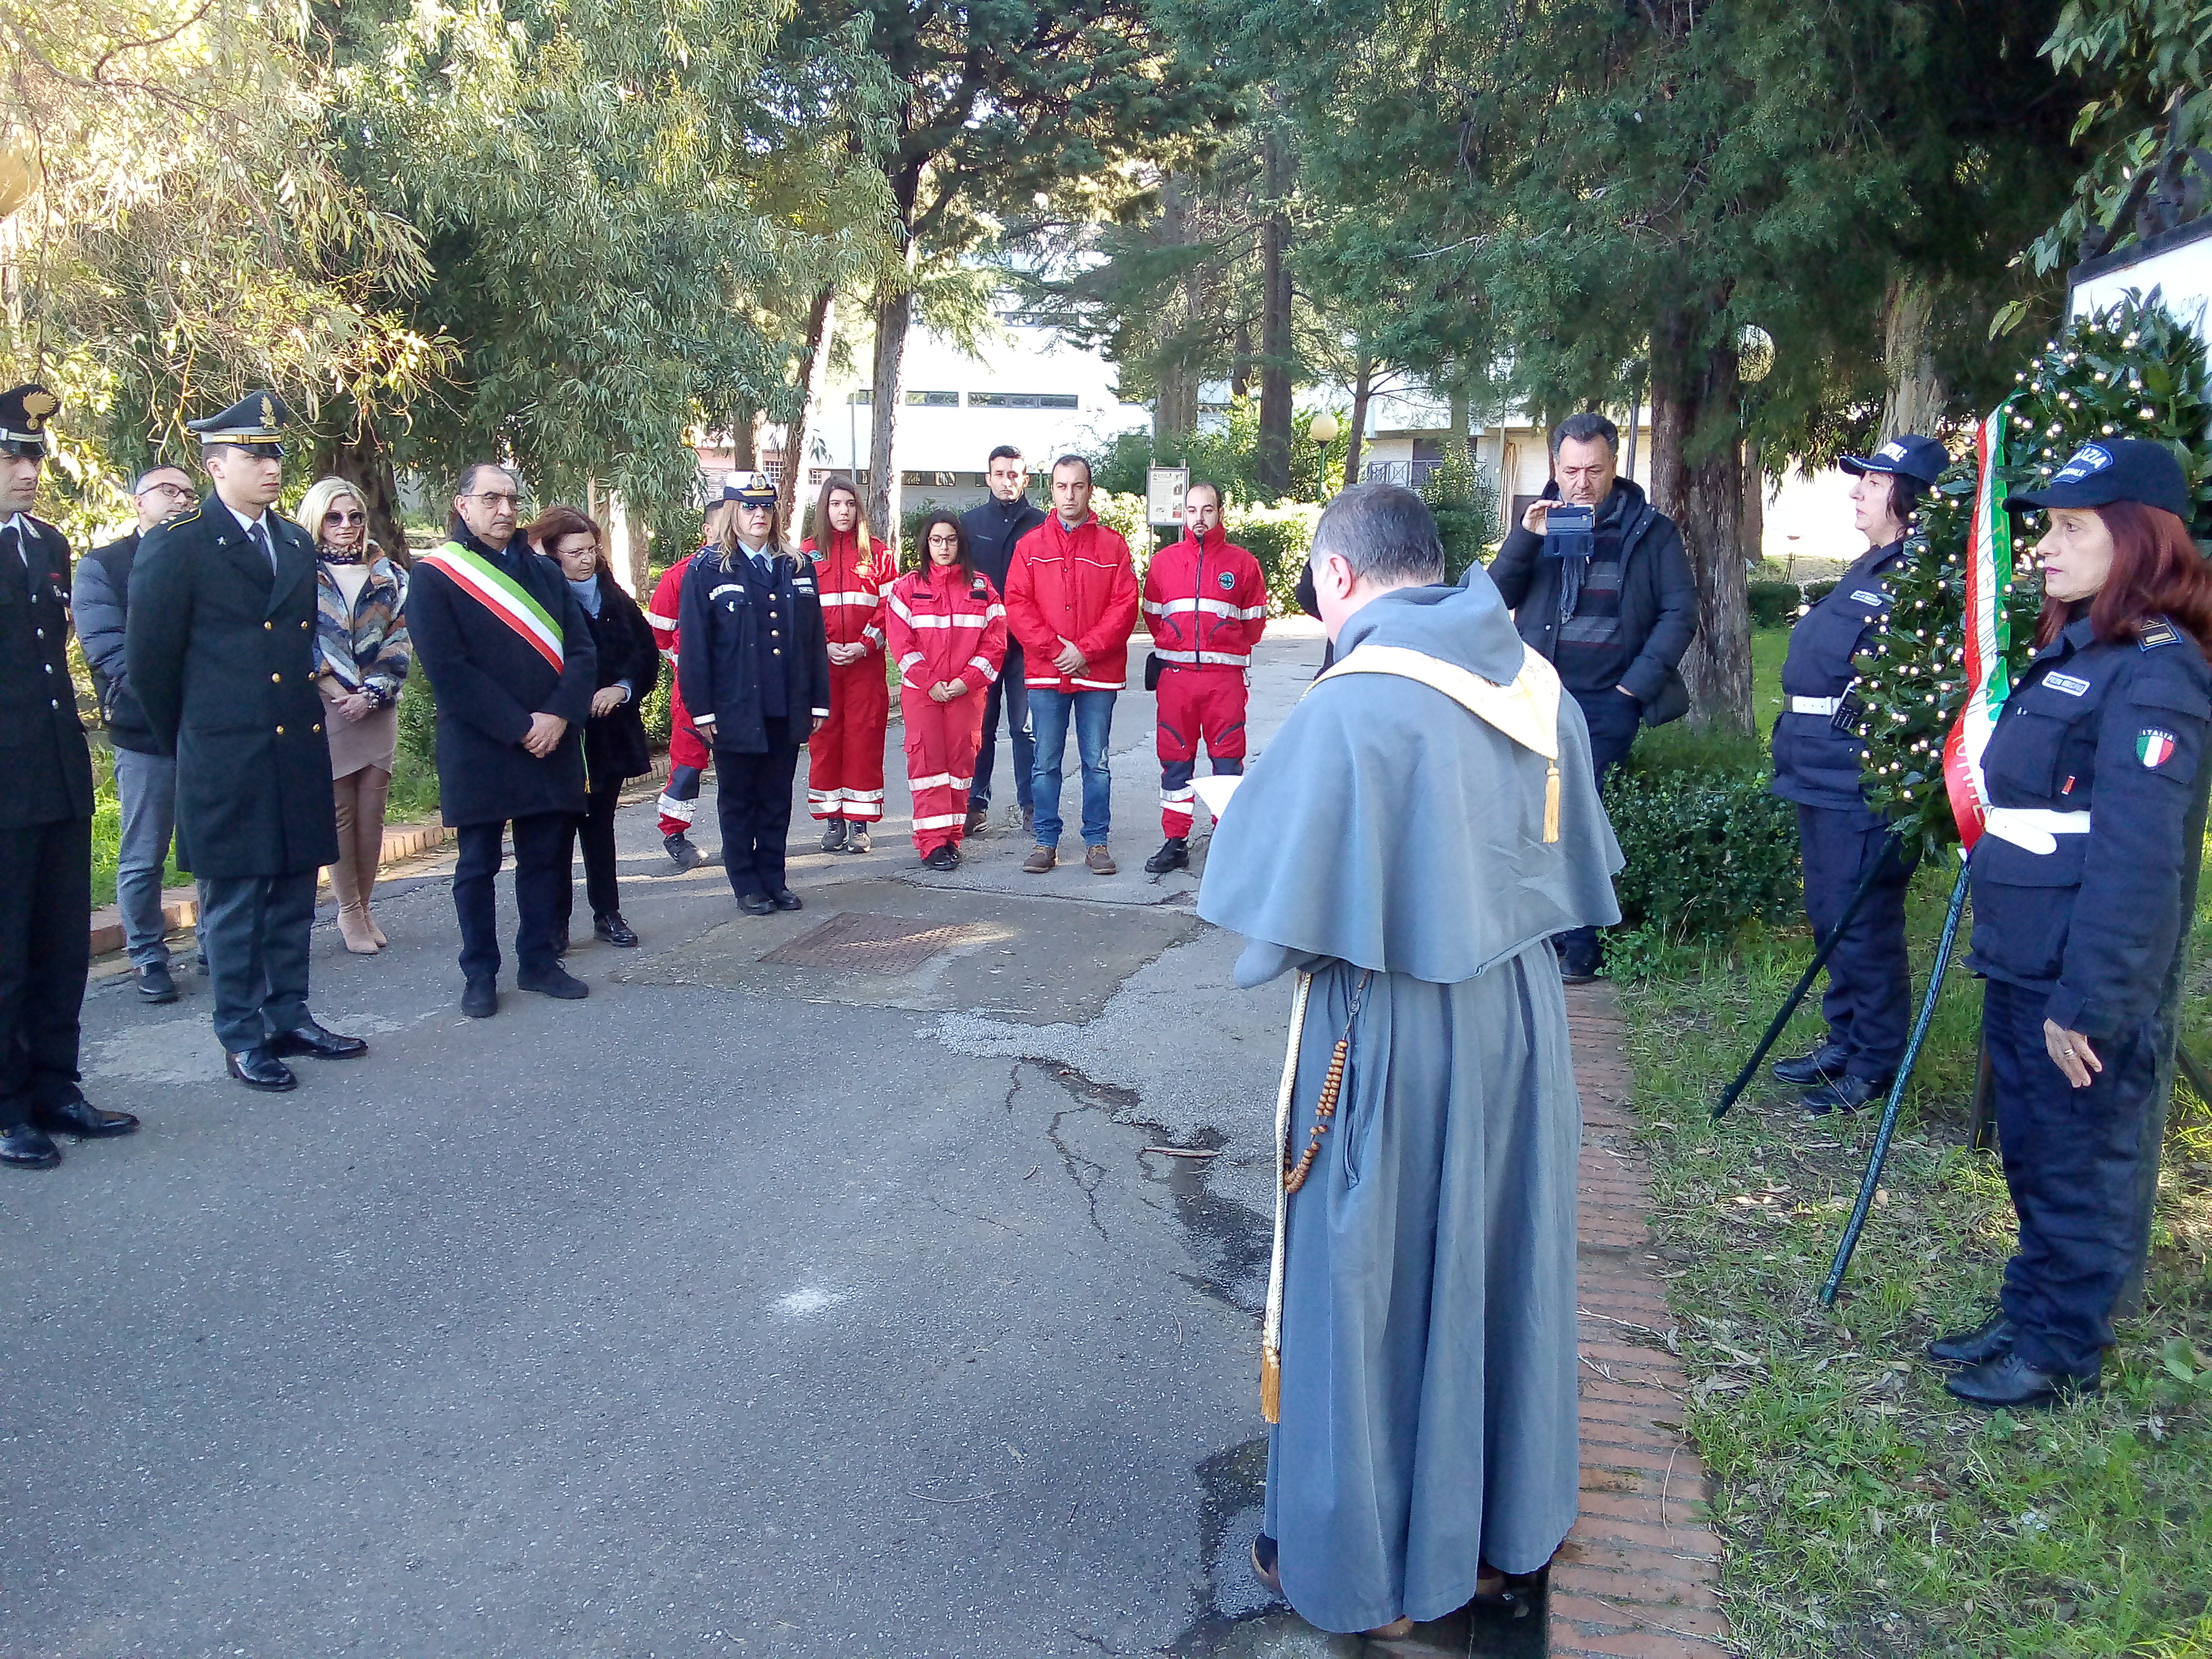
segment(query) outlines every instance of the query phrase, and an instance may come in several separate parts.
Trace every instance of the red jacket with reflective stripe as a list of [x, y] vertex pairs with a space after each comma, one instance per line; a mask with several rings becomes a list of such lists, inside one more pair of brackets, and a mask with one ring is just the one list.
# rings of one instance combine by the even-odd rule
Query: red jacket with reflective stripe
[[1158, 655], [1176, 665], [1243, 670], [1249, 666], [1250, 653], [1264, 631], [1267, 604], [1266, 581], [1256, 558], [1247, 550], [1228, 543], [1218, 526], [1202, 542], [1186, 538], [1159, 550], [1149, 563], [1143, 585], [1142, 611]]
[[884, 594], [898, 574], [883, 542], [871, 538], [869, 554], [864, 558], [857, 556], [857, 537], [849, 532], [834, 535], [832, 547], [827, 553], [819, 550], [816, 538], [804, 542], [800, 551], [813, 556], [827, 639], [831, 644], [864, 643], [872, 654], [883, 651], [885, 643]]
[[669, 681], [672, 710], [676, 719], [688, 724], [688, 714], [684, 708], [677, 676], [679, 650], [679, 617], [683, 581], [691, 562], [687, 558], [669, 568], [657, 582], [646, 609], [647, 618], [661, 655], [670, 667]]
[[[1005, 602], [1009, 629], [1024, 650], [1026, 684], [1030, 687], [1068, 691], [1122, 689], [1127, 672], [1127, 646], [1138, 618], [1139, 589], [1130, 551], [1122, 537], [1092, 516], [1070, 532], [1054, 514], [1018, 542], [1008, 574]], [[1087, 660], [1079, 675], [1062, 675], [1053, 665], [1063, 638], [1073, 642]]]
[[1006, 611], [996, 590], [980, 571], [964, 581], [957, 568], [944, 573], [930, 567], [898, 576], [887, 594], [886, 623], [890, 647], [907, 686], [922, 693], [943, 681], [961, 680], [971, 693], [987, 689], [1003, 662], [1006, 643]]

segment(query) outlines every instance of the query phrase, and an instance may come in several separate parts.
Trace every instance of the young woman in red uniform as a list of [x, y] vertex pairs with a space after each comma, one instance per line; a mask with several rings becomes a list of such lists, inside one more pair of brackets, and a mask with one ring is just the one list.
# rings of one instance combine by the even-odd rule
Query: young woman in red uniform
[[812, 556], [829, 643], [831, 683], [830, 714], [809, 742], [809, 806], [813, 817], [827, 820], [822, 849], [863, 854], [871, 850], [870, 825], [882, 817], [889, 690], [883, 657], [885, 642], [884, 596], [897, 573], [884, 544], [869, 534], [857, 485], [848, 475], [833, 474], [823, 483], [812, 537], [800, 550]]
[[1005, 614], [1000, 593], [975, 567], [958, 518], [948, 512], [936, 512], [921, 526], [926, 563], [896, 580], [888, 595], [887, 623], [890, 647], [902, 672], [902, 705], [911, 792], [914, 842], [927, 866], [946, 871], [958, 865], [987, 693], [1002, 664], [1006, 645]]

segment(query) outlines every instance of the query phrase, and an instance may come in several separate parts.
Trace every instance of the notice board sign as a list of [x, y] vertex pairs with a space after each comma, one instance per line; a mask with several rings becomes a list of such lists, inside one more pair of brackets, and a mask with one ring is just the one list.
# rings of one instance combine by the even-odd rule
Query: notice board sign
[[1148, 469], [1147, 482], [1148, 522], [1154, 526], [1180, 526], [1183, 498], [1189, 482], [1188, 467], [1152, 467]]

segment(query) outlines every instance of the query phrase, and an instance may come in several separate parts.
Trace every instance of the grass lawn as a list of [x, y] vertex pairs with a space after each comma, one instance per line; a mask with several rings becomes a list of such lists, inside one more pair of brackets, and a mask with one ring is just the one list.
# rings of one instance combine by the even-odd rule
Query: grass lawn
[[[1878, 1112], [1811, 1121], [1769, 1079], [1715, 1126], [1707, 1111], [1811, 953], [1802, 928], [1657, 954], [1650, 977], [1621, 986], [1642, 1133], [1654, 1161], [1652, 1219], [1692, 1386], [1687, 1418], [1716, 1482], [1712, 1521], [1729, 1543], [1723, 1583], [1740, 1650], [1751, 1656], [2212, 1655], [2212, 1112], [2184, 1091], [2175, 1097], [2145, 1305], [2122, 1324], [2100, 1395], [2047, 1413], [1988, 1415], [1954, 1403], [1917, 1350], [1932, 1334], [1981, 1319], [2012, 1243], [2013, 1218], [1995, 1156], [1965, 1150], [1980, 986], [1954, 965], [1893, 1144], [1882, 1191], [1836, 1309], [1822, 1310], [1817, 1297], [1875, 1132]], [[1909, 915], [1917, 985], [1923, 988], [1952, 872], [1929, 868], [1917, 878]], [[2195, 1053], [2212, 1054], [2204, 1014], [2212, 908], [2199, 908], [2186, 1030]], [[1757, 640], [1763, 723], [1771, 722], [1783, 635]], [[1818, 1013], [1808, 1009], [1777, 1047], [1778, 1056], [1802, 1052], [1818, 1040]]]

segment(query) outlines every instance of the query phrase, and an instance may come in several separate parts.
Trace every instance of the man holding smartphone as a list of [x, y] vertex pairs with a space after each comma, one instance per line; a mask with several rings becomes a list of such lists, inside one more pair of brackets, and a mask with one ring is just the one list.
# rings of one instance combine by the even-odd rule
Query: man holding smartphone
[[[1678, 665], [1696, 632], [1696, 587], [1677, 526], [1651, 507], [1640, 486], [1617, 475], [1618, 430], [1605, 416], [1584, 412], [1563, 422], [1552, 434], [1553, 479], [1512, 532], [1489, 569], [1525, 643], [1550, 661], [1585, 717], [1593, 766], [1601, 787], [1628, 754], [1640, 726], [1664, 724], [1686, 713], [1689, 697]], [[1585, 927], [1559, 936], [1562, 973], [1569, 983], [1586, 982], [1597, 975], [1601, 954], [1597, 928]]]

